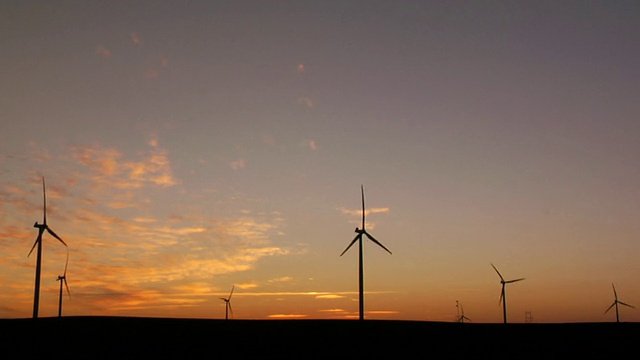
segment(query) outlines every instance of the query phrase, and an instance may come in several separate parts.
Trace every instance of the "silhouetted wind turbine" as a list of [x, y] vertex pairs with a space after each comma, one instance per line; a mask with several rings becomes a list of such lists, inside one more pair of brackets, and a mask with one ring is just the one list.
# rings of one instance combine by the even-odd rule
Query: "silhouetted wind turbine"
[[220, 299], [224, 301], [225, 303], [225, 320], [229, 320], [228, 319], [229, 314], [233, 315], [233, 312], [231, 306], [230, 300], [234, 290], [235, 285], [233, 285], [230, 293], [228, 297], [226, 298], [221, 297]]
[[524, 280], [524, 278], [522, 278], [511, 280], [507, 280], [505, 281], [503, 277], [497, 269], [492, 263], [491, 265], [499, 276], [502, 288], [501, 289], [501, 293], [499, 302], [501, 302], [503, 307], [503, 321], [506, 325], [507, 321], [507, 315], [506, 294], [506, 284], [507, 284], [519, 281]]
[[44, 177], [42, 179], [44, 204], [43, 209], [43, 223], [40, 224], [36, 221], [33, 226], [38, 229], [38, 236], [28, 255], [28, 258], [37, 245], [37, 256], [36, 265], [35, 284], [34, 297], [33, 314], [33, 318], [38, 318], [39, 301], [42, 255], [42, 236], [45, 230], [66, 246], [68, 245], [55, 233], [47, 226], [46, 209], [46, 197], [45, 182]]
[[66, 288], [68, 296], [70, 297], [71, 296], [67, 282], [66, 278], [66, 274], [67, 270], [69, 254], [67, 250], [67, 256], [65, 264], [65, 266], [63, 274], [58, 276], [56, 281], [60, 281], [59, 300], [58, 318], [59, 317], [61, 317], [62, 311], [63, 286], [63, 281]]
[[615, 306], [616, 314], [616, 322], [620, 322], [619, 317], [619, 309], [618, 304], [624, 305], [628, 307], [634, 308], [634, 306], [630, 305], [618, 300], [617, 294], [616, 291], [615, 286], [612, 284], [614, 295], [615, 300], [614, 301], [605, 312], [605, 314], [613, 307]]
[[459, 309], [461, 313], [457, 320], [459, 322], [464, 323], [465, 320], [472, 321], [464, 315], [464, 311], [462, 305], [457, 300], [456, 302], [456, 307], [459, 307]]
[[379, 242], [365, 230], [365, 205], [363, 185], [361, 185], [362, 203], [362, 229], [357, 228], [356, 226], [355, 231], [357, 234], [350, 244], [347, 247], [340, 255], [341, 257], [357, 240], [359, 243], [359, 319], [362, 320], [364, 319], [364, 290], [363, 267], [363, 234], [367, 236], [367, 238], [391, 254], [391, 251]]

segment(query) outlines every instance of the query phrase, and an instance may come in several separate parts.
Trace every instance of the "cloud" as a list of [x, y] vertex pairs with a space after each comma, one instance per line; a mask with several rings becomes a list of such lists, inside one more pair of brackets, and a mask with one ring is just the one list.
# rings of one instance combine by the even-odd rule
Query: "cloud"
[[100, 146], [80, 147], [72, 147], [71, 150], [76, 161], [80, 164], [89, 168], [93, 174], [92, 179], [97, 184], [125, 189], [139, 188], [148, 183], [163, 187], [174, 186], [180, 182], [173, 177], [170, 161], [166, 151], [158, 146], [157, 139], [152, 139], [150, 143], [152, 149], [138, 155], [139, 159], [131, 160], [124, 160], [121, 152], [112, 148], [104, 148]]
[[287, 319], [304, 318], [308, 317], [308, 315], [296, 314], [271, 314], [273, 315], [268, 315], [268, 318]]
[[154, 69], [147, 69], [145, 72], [145, 76], [144, 74], [145, 79], [150, 80], [157, 80], [160, 76], [160, 74], [158, 70]]
[[101, 46], [97, 46], [96, 49], [95, 53], [100, 56], [104, 58], [109, 58], [112, 54], [112, 52], [104, 46], [100, 45]]
[[136, 45], [140, 45], [142, 42], [141, 38], [139, 34], [135, 32], [133, 32], [130, 34], [131, 42]]
[[316, 296], [316, 299], [340, 299], [345, 298], [345, 296], [336, 294], [328, 294], [324, 295], [320, 295]]
[[305, 65], [302, 63], [301, 63], [297, 65], [297, 69], [295, 70], [299, 73], [301, 73], [305, 72]]
[[243, 159], [239, 159], [237, 160], [236, 160], [229, 162], [229, 166], [234, 170], [242, 169], [246, 167], [246, 161]]
[[[361, 209], [357, 210], [351, 210], [343, 208], [339, 208], [340, 212], [343, 214], [349, 215], [360, 216], [362, 215], [362, 211]], [[365, 209], [365, 215], [367, 215], [375, 213], [387, 213], [391, 210], [388, 208], [375, 208], [371, 209]]]
[[307, 97], [299, 97], [298, 99], [298, 103], [305, 106], [310, 109], [313, 109], [314, 107], [314, 102], [311, 98]]
[[318, 148], [316, 141], [312, 139], [309, 139], [305, 141], [305, 146], [306, 146], [312, 150], [317, 152]]

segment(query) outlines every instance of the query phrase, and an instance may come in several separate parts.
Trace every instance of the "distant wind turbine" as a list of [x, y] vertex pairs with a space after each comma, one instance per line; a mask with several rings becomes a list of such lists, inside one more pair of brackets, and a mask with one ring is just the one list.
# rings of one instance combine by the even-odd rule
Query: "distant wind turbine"
[[58, 317], [61, 317], [62, 313], [62, 308], [63, 288], [63, 281], [66, 288], [69, 298], [71, 296], [67, 282], [66, 277], [69, 255], [68, 250], [67, 252], [67, 256], [65, 264], [65, 266], [63, 274], [58, 276], [56, 281], [60, 281], [59, 300]]
[[506, 284], [512, 283], [526, 279], [524, 278], [520, 278], [512, 280], [504, 280], [504, 278], [493, 264], [490, 265], [494, 268], [494, 269], [500, 278], [501, 286], [501, 291], [499, 303], [502, 303], [503, 311], [503, 321], [506, 325], [507, 321], [507, 315], [506, 294]]
[[42, 180], [44, 204], [43, 209], [43, 222], [41, 225], [36, 221], [33, 226], [38, 229], [38, 235], [27, 257], [29, 257], [37, 245], [37, 258], [36, 263], [35, 286], [34, 295], [33, 314], [33, 318], [37, 318], [38, 316], [41, 270], [42, 258], [42, 236], [45, 230], [51, 235], [57, 239], [66, 246], [68, 245], [54, 232], [47, 226], [46, 207], [46, 198], [45, 181], [43, 176]]
[[461, 323], [464, 323], [465, 320], [472, 321], [464, 315], [464, 311], [462, 305], [462, 304], [457, 301], [456, 302], [456, 307], [459, 308], [461, 314], [459, 314], [457, 321]]
[[229, 314], [233, 315], [233, 310], [232, 312], [231, 304], [230, 300], [234, 290], [235, 285], [233, 285], [230, 293], [228, 297], [226, 298], [221, 297], [220, 299], [224, 301], [225, 303], [225, 320], [228, 320], [229, 316]]
[[379, 242], [365, 230], [365, 205], [363, 185], [361, 185], [362, 207], [362, 230], [357, 227], [354, 229], [357, 234], [350, 244], [347, 247], [340, 255], [341, 257], [357, 240], [359, 243], [359, 319], [362, 320], [364, 319], [364, 290], [363, 267], [363, 234], [367, 236], [367, 238], [391, 254], [391, 251]]
[[630, 305], [618, 300], [618, 297], [616, 291], [615, 286], [612, 284], [614, 295], [614, 302], [609, 306], [605, 312], [605, 314], [613, 307], [615, 306], [616, 314], [616, 322], [620, 323], [619, 314], [619, 308], [618, 304], [620, 304], [628, 307], [635, 308], [634, 306]]

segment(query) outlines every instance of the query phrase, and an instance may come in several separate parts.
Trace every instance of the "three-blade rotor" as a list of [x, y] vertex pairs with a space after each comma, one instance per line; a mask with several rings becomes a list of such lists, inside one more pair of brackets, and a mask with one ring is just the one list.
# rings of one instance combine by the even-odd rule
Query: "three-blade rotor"
[[59, 275], [57, 278], [57, 281], [61, 281], [63, 282], [67, 292], [68, 296], [71, 297], [70, 291], [68, 286], [66, 276], [68, 264], [69, 256], [68, 251], [67, 254], [63, 275]]
[[390, 254], [392, 254], [392, 252], [370, 234], [366, 230], [366, 226], [365, 213], [366, 215], [365, 205], [363, 185], [361, 185], [362, 209], [362, 225], [361, 229], [356, 227], [355, 231], [357, 234], [351, 242], [346, 248], [340, 255], [341, 256], [348, 251], [350, 247], [358, 241], [362, 241], [362, 236], [365, 235], [370, 240], [382, 248]]
[[225, 308], [226, 306], [225, 313], [226, 313], [225, 318], [229, 318], [228, 317], [229, 314], [233, 315], [233, 313], [230, 300], [232, 296], [235, 286], [236, 285], [233, 285], [229, 295], [227, 298], [221, 297], [219, 298], [225, 302]]
[[43, 223], [38, 225], [37, 220], [34, 224], [34, 227], [39, 229], [38, 235], [31, 249], [28, 254], [28, 258], [29, 257], [38, 244], [42, 241], [42, 236], [45, 230], [46, 231], [55, 238], [60, 241], [63, 245], [67, 246], [67, 244], [52, 230], [48, 227], [47, 222], [46, 199], [46, 195], [45, 180], [43, 176], [42, 180], [43, 192]]

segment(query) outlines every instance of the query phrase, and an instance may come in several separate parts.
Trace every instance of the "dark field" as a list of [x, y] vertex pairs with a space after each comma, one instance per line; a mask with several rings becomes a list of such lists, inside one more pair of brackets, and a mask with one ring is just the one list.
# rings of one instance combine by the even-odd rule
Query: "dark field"
[[362, 357], [416, 358], [425, 359], [459, 358], [518, 359], [612, 358], [616, 356], [637, 357], [640, 337], [640, 323], [497, 324], [453, 323], [416, 321], [370, 320], [229, 320], [82, 316], [74, 317], [28, 319], [0, 319], [0, 333], [4, 354], [15, 354], [6, 358], [17, 359], [21, 358], [114, 359], [168, 358], [173, 359], [217, 358], [221, 356], [238, 359], [257, 358], [300, 359]]

